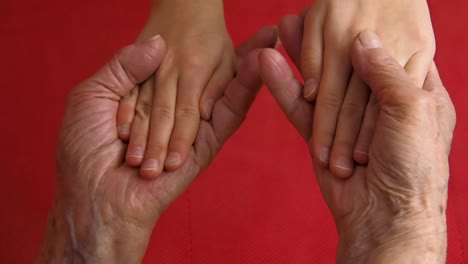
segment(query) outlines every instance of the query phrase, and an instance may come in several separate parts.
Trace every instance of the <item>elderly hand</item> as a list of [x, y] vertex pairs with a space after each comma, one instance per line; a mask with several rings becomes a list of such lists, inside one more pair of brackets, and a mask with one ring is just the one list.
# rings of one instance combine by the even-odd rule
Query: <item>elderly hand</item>
[[39, 260], [45, 263], [69, 261], [79, 261], [95, 263], [137, 263], [142, 259], [153, 228], [158, 218], [164, 210], [212, 160], [225, 142], [240, 126], [261, 85], [258, 69], [258, 51], [246, 56], [249, 52], [262, 47], [274, 47], [277, 41], [276, 30], [270, 27], [258, 33], [238, 49], [238, 53], [245, 57], [236, 77], [227, 87], [223, 96], [215, 101], [211, 120], [201, 122], [195, 142], [185, 165], [175, 172], [161, 174], [156, 180], [146, 180], [139, 176], [139, 170], [128, 166], [125, 161], [126, 144], [119, 140], [116, 121], [120, 100], [154, 73], [164, 58], [166, 47], [161, 37], [157, 37], [140, 44], [133, 44], [123, 49], [95, 75], [75, 88], [69, 95], [57, 148], [57, 191], [54, 205], [50, 215], [46, 239]]
[[[310, 149], [319, 185], [336, 223], [339, 239], [337, 263], [441, 263], [445, 262], [446, 232], [445, 212], [449, 171], [448, 158], [455, 121], [455, 112], [449, 96], [442, 84], [434, 64], [430, 70], [422, 90], [399, 63], [388, 55], [376, 35], [371, 32], [362, 32], [355, 41], [352, 51], [353, 66], [358, 77], [368, 84], [375, 95], [379, 106], [378, 117], [371, 134], [369, 161], [367, 166], [357, 166], [350, 178], [342, 179], [333, 176], [329, 168], [321, 166]], [[274, 50], [265, 50], [260, 55], [261, 74], [263, 79], [290, 121], [307, 141], [316, 136], [312, 134], [314, 107], [303, 98], [303, 87], [295, 78], [283, 57]], [[284, 47], [289, 47], [289, 53], [294, 54], [300, 47], [297, 42], [286, 43]]]

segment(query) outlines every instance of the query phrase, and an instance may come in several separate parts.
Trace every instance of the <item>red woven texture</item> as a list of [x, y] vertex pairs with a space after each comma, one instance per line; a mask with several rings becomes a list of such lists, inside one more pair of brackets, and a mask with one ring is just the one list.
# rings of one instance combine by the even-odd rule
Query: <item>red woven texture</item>
[[[146, 20], [150, 1], [96, 0], [67, 1], [15, 0], [1, 0], [0, 5], [0, 83], [1, 90], [0, 111], [1, 128], [0, 133], [0, 202], [1, 206], [0, 227], [0, 263], [31, 263], [39, 249], [55, 186], [54, 149], [66, 94], [73, 86], [93, 72], [119, 48], [135, 39]], [[305, 145], [283, 115], [267, 91], [262, 90], [244, 125], [226, 145], [211, 167], [198, 178], [184, 195], [169, 208], [157, 224], [144, 263], [179, 263], [184, 264], [229, 263], [333, 263], [337, 237], [332, 220], [318, 189]], [[434, 1], [430, 2], [438, 44], [437, 61], [443, 79], [451, 94], [457, 109], [458, 119], [451, 160], [451, 179], [449, 189], [448, 225], [449, 235], [448, 262], [454, 264], [468, 262], [468, 178], [466, 172], [468, 141], [468, 48], [468, 2], [462, 0]], [[297, 12], [310, 3], [305, 0], [224, 0], [229, 29], [236, 43], [240, 43], [263, 25], [277, 23], [283, 15]]]

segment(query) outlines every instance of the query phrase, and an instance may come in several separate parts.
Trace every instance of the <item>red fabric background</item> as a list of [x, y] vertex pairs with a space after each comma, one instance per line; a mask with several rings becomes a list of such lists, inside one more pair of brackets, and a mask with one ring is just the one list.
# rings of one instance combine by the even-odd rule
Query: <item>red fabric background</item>
[[[1, 164], [0, 193], [0, 263], [28, 263], [32, 261], [40, 246], [55, 187], [54, 148], [66, 94], [73, 86], [93, 72], [120, 47], [133, 41], [145, 22], [149, 8], [149, 1], [111, 0], [50, 1], [32, 0], [2, 0], [0, 4], [0, 85], [2, 92], [0, 107], [0, 160]], [[269, 94], [263, 89], [241, 130], [229, 141], [213, 164], [165, 213], [157, 225], [145, 259], [145, 263], [333, 263], [337, 237], [332, 220], [319, 192], [305, 145], [284, 117]], [[467, 88], [468, 84], [468, 19], [468, 2], [463, 0], [437, 1], [430, 2], [438, 44], [437, 60], [441, 73], [457, 107], [458, 119], [451, 160], [451, 174], [448, 214], [449, 245], [448, 252], [448, 263], [468, 263], [468, 178], [465, 174], [468, 124]], [[305, 0], [226, 0], [227, 22], [235, 42], [240, 43], [263, 25], [276, 23], [284, 15], [297, 12], [310, 3]]]

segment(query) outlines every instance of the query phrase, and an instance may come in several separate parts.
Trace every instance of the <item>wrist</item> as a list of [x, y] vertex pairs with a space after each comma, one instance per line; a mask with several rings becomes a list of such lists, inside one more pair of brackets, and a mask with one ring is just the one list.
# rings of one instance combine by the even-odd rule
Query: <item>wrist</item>
[[339, 227], [339, 243], [337, 253], [337, 263], [441, 263], [445, 263], [447, 240], [445, 217], [439, 217], [435, 218], [429, 217], [424, 219], [409, 218], [405, 219], [396, 219], [385, 221], [382, 225], [367, 221], [365, 225], [349, 227]]
[[139, 227], [120, 221], [111, 221], [103, 220], [100, 214], [89, 208], [82, 208], [78, 210], [70, 208], [64, 207], [61, 202], [56, 202], [49, 215], [44, 243], [37, 261], [39, 263], [56, 263], [60, 262], [85, 263], [140, 263], [144, 255], [151, 234], [152, 228], [146, 229]]
[[189, 1], [183, 0], [153, 0], [151, 8], [154, 10], [159, 8], [163, 8], [174, 7], [178, 8], [204, 6], [211, 6], [215, 5], [222, 8], [223, 4], [223, 0], [193, 0]]
[[215, 34], [219, 35], [221, 31], [227, 32], [224, 17], [223, 0], [193, 0], [189, 1], [183, 0], [162, 0], [158, 1], [153, 1], [150, 16], [145, 26], [137, 39], [138, 43], [159, 33], [166, 42], [173, 38], [177, 39], [181, 35], [192, 35]]

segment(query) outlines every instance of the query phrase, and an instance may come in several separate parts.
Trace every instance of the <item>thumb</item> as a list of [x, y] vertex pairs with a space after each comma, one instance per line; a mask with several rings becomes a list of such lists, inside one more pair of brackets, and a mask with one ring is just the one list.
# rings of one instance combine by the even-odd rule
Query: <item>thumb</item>
[[98, 89], [103, 89], [111, 92], [121, 97], [126, 96], [133, 88], [147, 79], [154, 73], [162, 61], [165, 55], [166, 47], [162, 38], [158, 35], [142, 43], [137, 43], [129, 45], [122, 49], [102, 68], [87, 81], [98, 85], [92, 85]]
[[408, 89], [417, 89], [416, 85], [407, 73], [403, 67], [399, 65], [397, 61], [392, 58], [384, 49], [381, 42], [376, 34], [370, 31], [364, 31], [359, 34], [355, 41], [352, 52], [352, 61], [354, 69], [363, 80], [367, 84], [378, 99], [379, 103], [384, 104], [383, 98], [389, 98], [384, 94], [392, 94], [392, 99], [398, 99], [394, 96], [403, 95], [408, 92]]

